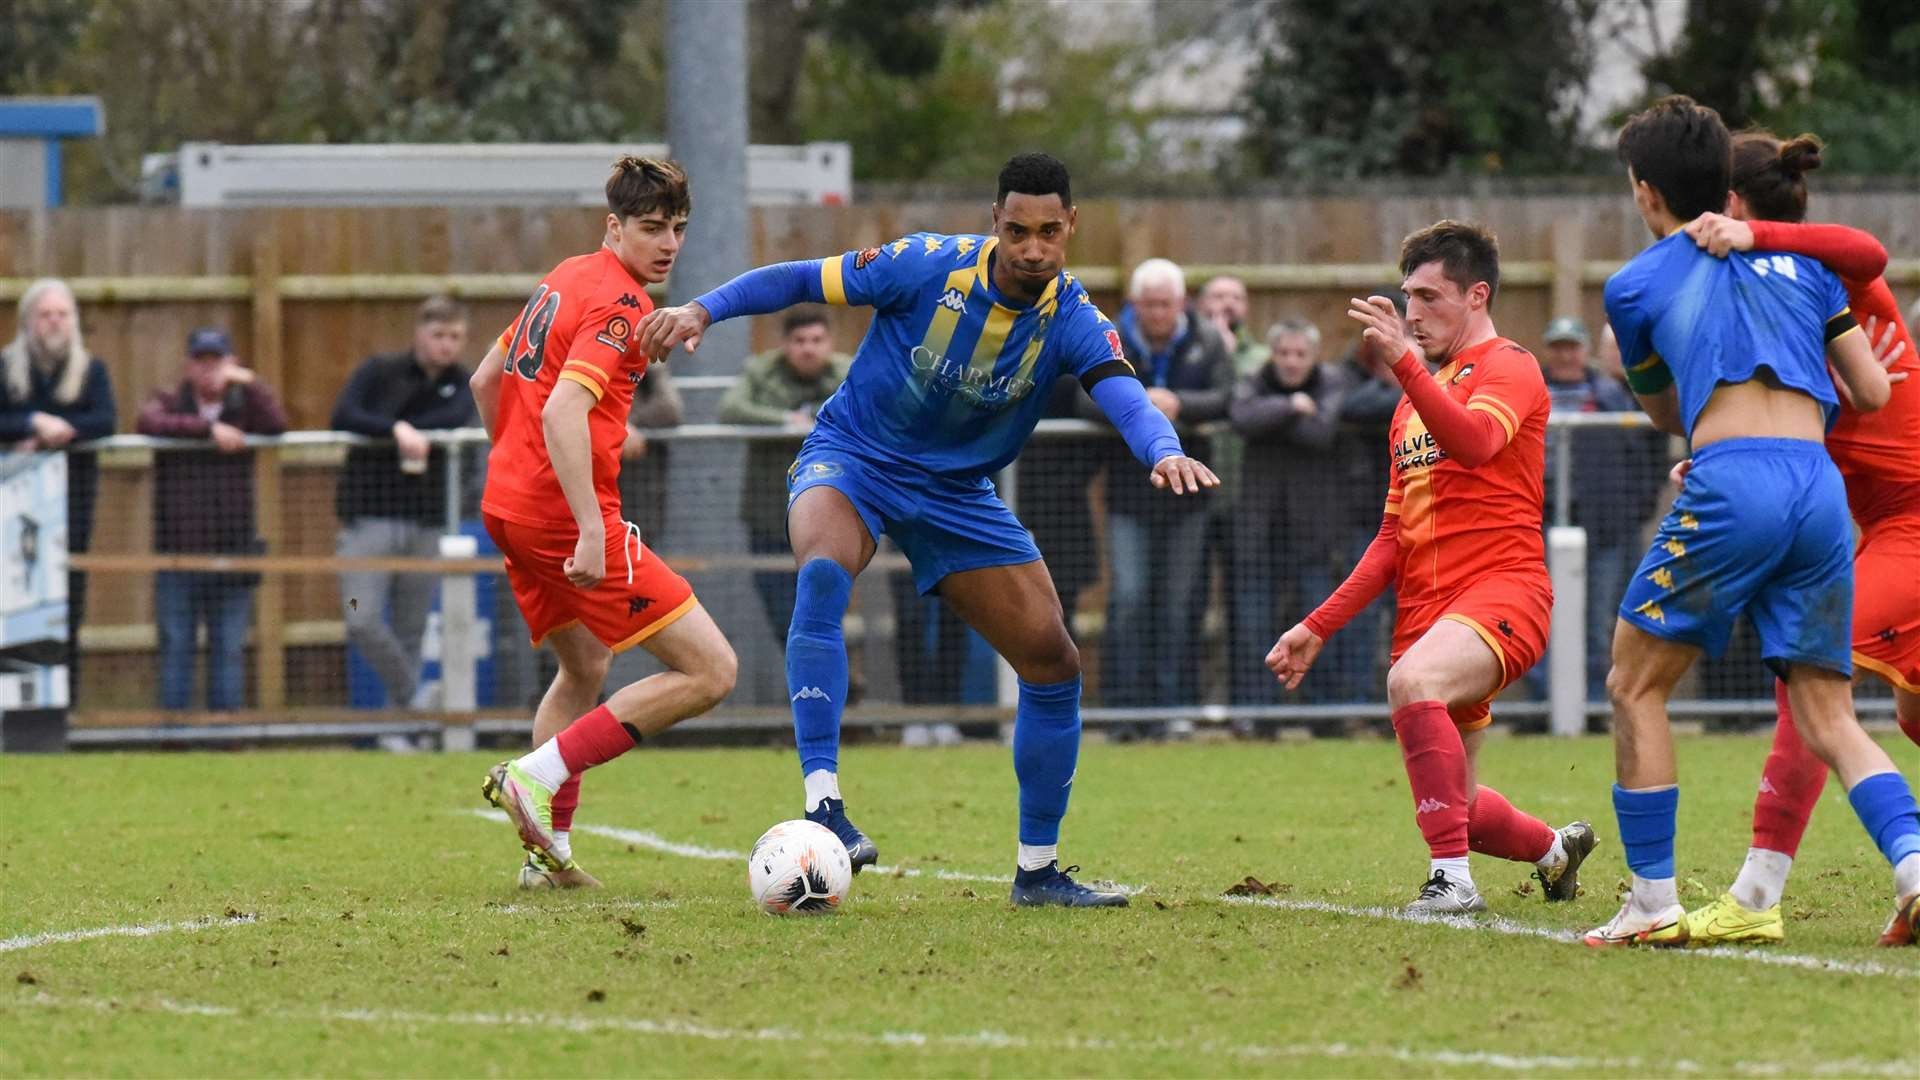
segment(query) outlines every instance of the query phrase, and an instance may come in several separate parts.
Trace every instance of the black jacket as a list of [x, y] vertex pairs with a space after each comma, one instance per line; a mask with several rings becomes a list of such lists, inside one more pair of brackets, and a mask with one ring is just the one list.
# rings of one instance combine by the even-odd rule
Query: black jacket
[[[468, 383], [470, 372], [459, 363], [431, 377], [409, 351], [367, 358], [355, 371], [334, 406], [330, 422], [332, 429], [377, 437], [390, 437], [395, 422], [404, 421], [423, 431], [468, 427], [477, 424], [477, 414]], [[434, 525], [444, 521], [446, 448], [437, 446], [430, 451], [427, 470], [419, 475], [400, 472], [397, 447], [389, 445], [351, 447], [336, 490], [336, 512], [343, 524], [364, 517], [400, 518]]]
[[[1346, 397], [1352, 388], [1352, 376], [1342, 367], [1317, 364], [1300, 386], [1282, 386], [1270, 363], [1238, 380], [1230, 408], [1230, 421], [1246, 442], [1239, 507], [1243, 514], [1271, 514], [1284, 524], [1291, 543], [1328, 551], [1347, 523], [1326, 509], [1337, 504], [1347, 480], [1341, 425]], [[1308, 394], [1316, 406], [1312, 416], [1296, 411], [1291, 400], [1295, 392]]]

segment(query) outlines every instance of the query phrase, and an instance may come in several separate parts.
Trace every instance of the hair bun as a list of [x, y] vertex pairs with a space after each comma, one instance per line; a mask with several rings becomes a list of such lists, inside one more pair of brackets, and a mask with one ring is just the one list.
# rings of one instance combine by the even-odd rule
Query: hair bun
[[1798, 174], [1819, 168], [1822, 162], [1823, 145], [1817, 137], [1810, 134], [1803, 134], [1783, 143], [1779, 151], [1779, 159], [1783, 167], [1789, 171]]

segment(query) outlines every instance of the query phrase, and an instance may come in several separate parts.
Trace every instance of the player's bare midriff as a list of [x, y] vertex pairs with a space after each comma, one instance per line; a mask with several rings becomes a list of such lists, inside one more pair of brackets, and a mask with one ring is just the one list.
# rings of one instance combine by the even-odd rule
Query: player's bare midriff
[[1722, 384], [1710, 395], [1693, 428], [1691, 443], [1694, 450], [1722, 440], [1736, 438], [1788, 438], [1823, 443], [1825, 438], [1825, 418], [1820, 403], [1800, 391], [1771, 386], [1756, 379], [1736, 384]]

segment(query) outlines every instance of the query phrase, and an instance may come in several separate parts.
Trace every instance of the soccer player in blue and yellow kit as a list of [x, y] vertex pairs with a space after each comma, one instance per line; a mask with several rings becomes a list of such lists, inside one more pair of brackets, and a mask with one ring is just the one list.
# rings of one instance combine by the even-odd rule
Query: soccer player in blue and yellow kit
[[884, 532], [907, 554], [920, 592], [937, 595], [994, 646], [1020, 676], [1013, 749], [1019, 788], [1019, 842], [1012, 900], [1019, 905], [1124, 906], [1125, 895], [1082, 886], [1057, 865], [1058, 833], [1075, 773], [1080, 734], [1080, 662], [1048, 573], [1030, 535], [995, 493], [989, 476], [1013, 460], [1047, 407], [1048, 389], [1063, 372], [1077, 376], [1160, 486], [1181, 495], [1218, 484], [1208, 468], [1184, 455], [1178, 437], [1124, 357], [1118, 333], [1063, 264], [1076, 219], [1065, 165], [1045, 154], [1022, 154], [1000, 172], [991, 236], [913, 234], [880, 247], [753, 270], [681, 307], [661, 309], [640, 322], [638, 337], [649, 356], [685, 342], [691, 350], [711, 322], [774, 311], [802, 302], [869, 305], [876, 315], [842, 386], [824, 405], [789, 474], [788, 533], [798, 567], [797, 599], [788, 637], [787, 673], [809, 818], [831, 828], [845, 843], [856, 870], [877, 860], [877, 848], [847, 817], [837, 778], [839, 730], [849, 675], [842, 625], [852, 585]]
[[1839, 773], [1857, 815], [1894, 868], [1898, 918], [1911, 922], [1920, 892], [1920, 811], [1904, 778], [1855, 720], [1851, 696], [1852, 529], [1842, 480], [1822, 444], [1838, 408], [1829, 359], [1855, 407], [1872, 411], [1888, 401], [1891, 386], [1854, 321], [1843, 283], [1819, 262], [1801, 255], [1756, 251], [1716, 260], [1682, 231], [1691, 218], [1726, 207], [1731, 167], [1730, 135], [1716, 112], [1684, 97], [1669, 97], [1630, 119], [1617, 142], [1641, 217], [1658, 239], [1606, 283], [1605, 303], [1632, 389], [1658, 428], [1689, 438], [1693, 463], [1680, 495], [1621, 601], [1608, 682], [1615, 717], [1617, 821], [1632, 876], [1630, 896], [1613, 920], [1585, 935], [1588, 945], [1686, 945], [1689, 925], [1675, 891], [1673, 850], [1679, 786], [1666, 707], [1671, 691], [1702, 651], [1718, 655], [1743, 610], [1759, 632], [1763, 658], [1787, 684], [1794, 720], [1806, 745]]

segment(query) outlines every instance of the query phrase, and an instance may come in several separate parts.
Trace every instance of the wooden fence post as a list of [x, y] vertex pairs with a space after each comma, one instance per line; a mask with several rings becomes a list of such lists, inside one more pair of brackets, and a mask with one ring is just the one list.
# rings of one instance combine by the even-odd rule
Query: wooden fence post
[[1577, 210], [1554, 218], [1551, 235], [1552, 259], [1550, 291], [1552, 308], [1548, 317], [1572, 316], [1584, 318], [1582, 301], [1585, 225], [1584, 214]]
[[[284, 336], [281, 299], [281, 260], [276, 216], [271, 211], [258, 213], [252, 251], [251, 283], [252, 369], [275, 394], [284, 394], [283, 365]], [[277, 710], [285, 707], [285, 648], [286, 582], [282, 575], [266, 575], [257, 591], [255, 621], [255, 677], [258, 709]], [[284, 552], [284, 517], [281, 494], [281, 453], [277, 447], [256, 450], [255, 467], [256, 524], [269, 552]]]

